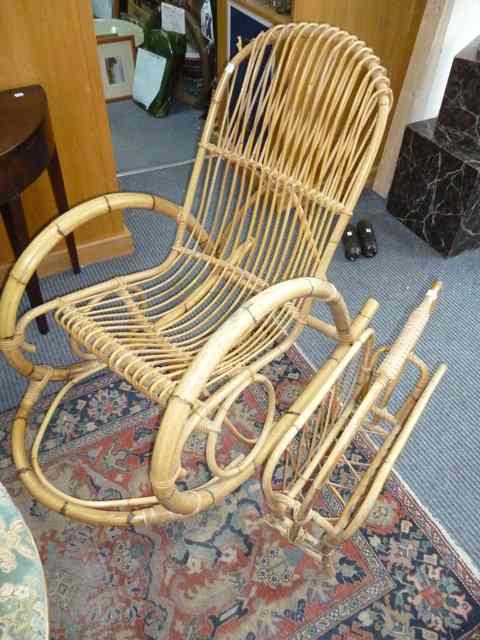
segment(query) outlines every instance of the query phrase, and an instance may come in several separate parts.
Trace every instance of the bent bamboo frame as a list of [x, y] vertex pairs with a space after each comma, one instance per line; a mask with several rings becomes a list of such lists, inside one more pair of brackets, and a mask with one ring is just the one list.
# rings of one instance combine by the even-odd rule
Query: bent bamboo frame
[[[152, 194], [110, 193], [75, 207], [52, 222], [36, 237], [14, 265], [0, 301], [0, 347], [11, 364], [31, 381], [14, 420], [11, 451], [23, 483], [38, 500], [64, 515], [85, 522], [118, 526], [159, 524], [191, 516], [220, 501], [265, 464], [263, 487], [278, 518], [275, 524], [293, 543], [301, 543], [314, 556], [318, 540], [307, 528], [311, 519], [326, 532], [321, 552], [359, 527], [444, 369], [432, 377], [412, 352], [432, 310], [438, 287], [434, 288], [381, 364], [384, 351], [373, 351], [373, 332], [368, 326], [377, 304], [370, 300], [352, 322], [340, 293], [323, 277], [367, 178], [382, 139], [392, 99], [385, 71], [372, 51], [352, 35], [327, 25], [300, 24], [277, 26], [254, 39], [229, 63], [215, 92], [184, 201], [180, 206]], [[66, 494], [51, 483], [40, 466], [40, 445], [60, 401], [77, 382], [107, 366], [156, 403], [167, 407], [155, 439], [150, 471], [151, 495], [104, 501], [86, 500]], [[157, 266], [66, 294], [28, 312], [17, 321], [18, 306], [29, 280], [43, 258], [59, 240], [84, 223], [121, 208], [137, 208], [162, 213], [177, 223], [175, 238], [166, 259]], [[276, 421], [273, 385], [260, 370], [292, 345], [306, 324], [319, 332], [319, 337], [335, 341], [332, 353], [288, 411]], [[368, 417], [371, 432], [386, 439], [362, 480], [349, 465], [359, 487], [336, 523], [322, 516], [312, 507], [316, 492], [327, 484], [340, 493], [328, 476]], [[68, 335], [74, 355], [80, 360], [67, 368], [30, 363], [25, 331], [34, 318], [50, 311]], [[258, 439], [243, 436], [227, 417], [232, 404], [251, 383], [264, 385], [267, 396], [267, 418]], [[298, 435], [302, 452], [308, 449], [305, 426], [319, 404], [323, 412], [314, 429], [304, 469], [291, 465], [297, 480], [285, 492], [272, 491], [271, 478], [281, 455]], [[181, 456], [187, 439], [195, 430], [206, 435], [205, 461], [213, 477], [207, 483], [182, 492], [177, 482], [185, 477]], [[25, 446], [26, 424], [34, 403], [50, 381], [64, 381], [35, 437], [31, 454]], [[419, 368], [419, 381], [399, 412], [391, 414], [387, 406], [407, 361]], [[251, 450], [222, 467], [216, 459], [216, 446], [223, 427]], [[331, 324], [312, 316], [311, 305], [316, 298], [330, 306]], [[354, 386], [344, 395], [341, 387], [349, 370], [361, 360]]]

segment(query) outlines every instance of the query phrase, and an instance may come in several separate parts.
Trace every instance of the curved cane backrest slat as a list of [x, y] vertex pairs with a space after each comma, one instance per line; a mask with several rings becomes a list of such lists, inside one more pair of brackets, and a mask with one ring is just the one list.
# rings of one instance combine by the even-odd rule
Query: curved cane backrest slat
[[[209, 253], [228, 260], [240, 250], [239, 266], [270, 284], [284, 279], [305, 275], [323, 275], [373, 162], [391, 103], [391, 93], [384, 71], [370, 49], [352, 35], [327, 25], [292, 24], [274, 28], [260, 35], [233, 59], [220, 82], [200, 145], [200, 151], [185, 205], [213, 238]], [[176, 243], [192, 251], [199, 250], [198, 237], [182, 228]]]

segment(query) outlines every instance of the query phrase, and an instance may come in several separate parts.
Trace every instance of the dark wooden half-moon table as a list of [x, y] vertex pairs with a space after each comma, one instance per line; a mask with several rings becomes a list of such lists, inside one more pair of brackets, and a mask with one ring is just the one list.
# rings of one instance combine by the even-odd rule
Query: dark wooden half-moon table
[[[14, 254], [17, 258], [28, 244], [29, 239], [24, 212], [21, 201], [21, 194], [47, 168], [59, 214], [65, 212], [69, 207], [57, 151], [49, 117], [46, 94], [41, 86], [34, 85], [0, 92], [0, 209]], [[27, 287], [28, 297], [33, 308], [43, 302], [38, 275], [34, 274]], [[73, 234], [66, 236], [67, 246], [73, 270], [77, 273], [81, 270]], [[44, 334], [49, 330], [45, 316], [40, 316], [37, 320], [39, 330]]]

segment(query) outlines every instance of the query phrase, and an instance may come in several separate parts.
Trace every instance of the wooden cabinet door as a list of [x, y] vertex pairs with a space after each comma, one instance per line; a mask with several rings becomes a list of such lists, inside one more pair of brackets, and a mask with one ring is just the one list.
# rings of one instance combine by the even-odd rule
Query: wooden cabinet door
[[[41, 85], [47, 94], [49, 111], [70, 206], [107, 192], [118, 190], [110, 129], [100, 75], [90, 0], [7, 0], [0, 3], [0, 90], [35, 84]], [[86, 224], [75, 233], [82, 263], [94, 262], [132, 251], [131, 236], [124, 226], [121, 212], [110, 214]], [[21, 195], [30, 235], [34, 235], [56, 215], [57, 210], [48, 177], [45, 173]], [[41, 274], [70, 268], [66, 249], [60, 244], [42, 264]], [[3, 225], [0, 222], [0, 279], [6, 272], [13, 257]]]

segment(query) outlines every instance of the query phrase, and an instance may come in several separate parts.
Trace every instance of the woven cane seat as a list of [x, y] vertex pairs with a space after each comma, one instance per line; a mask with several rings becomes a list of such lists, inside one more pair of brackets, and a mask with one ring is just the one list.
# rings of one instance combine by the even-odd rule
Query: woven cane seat
[[[162, 275], [144, 277], [130, 284], [120, 278], [111, 279], [108, 294], [89, 294], [85, 291], [75, 300], [60, 304], [54, 317], [81, 349], [95, 356], [112, 370], [126, 379], [137, 389], [162, 404], [172, 393], [176, 384], [200, 349], [229, 312], [233, 312], [246, 300], [262, 290], [255, 278], [246, 274], [241, 281], [225, 267], [202, 261], [205, 268], [200, 283], [196, 280], [196, 290], [208, 283], [207, 295], [196, 295], [195, 289], [179, 282], [174, 294], [171, 289], [172, 280], [176, 278], [181, 282], [182, 262]], [[236, 347], [212, 374], [212, 385], [228, 375], [234, 375], [238, 369], [257, 358], [288, 330], [295, 317], [294, 306], [289, 306], [257, 327], [248, 340]]]

